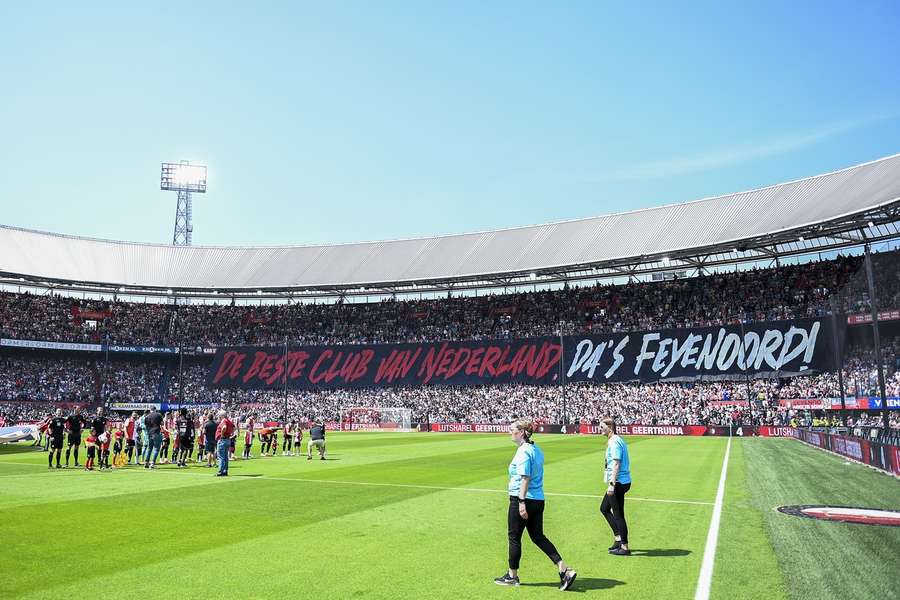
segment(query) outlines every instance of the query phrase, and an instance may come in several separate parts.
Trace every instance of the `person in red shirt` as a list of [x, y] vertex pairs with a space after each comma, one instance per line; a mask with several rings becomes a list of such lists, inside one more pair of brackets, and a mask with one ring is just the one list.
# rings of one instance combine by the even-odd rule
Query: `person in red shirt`
[[128, 465], [132, 463], [135, 447], [135, 433], [137, 414], [136, 412], [132, 412], [128, 419], [125, 422], [125, 439]]
[[38, 439], [33, 445], [39, 446], [42, 451], [48, 451], [50, 437], [48, 431], [50, 422], [53, 417], [53, 413], [48, 413], [44, 420], [41, 421], [38, 427], [39, 433]]
[[98, 442], [96, 434], [92, 431], [86, 439], [87, 459], [85, 462], [85, 470], [93, 470], [93, 466]]
[[289, 456], [292, 454], [293, 430], [293, 421], [285, 423], [283, 427], [282, 456]]
[[294, 446], [296, 450], [296, 456], [302, 456], [302, 447], [303, 431], [300, 422], [296, 422], [295, 425], [294, 442]]
[[235, 433], [236, 428], [233, 422], [229, 419], [225, 410], [220, 410], [218, 413], [219, 420], [216, 432], [217, 451], [219, 466], [216, 476], [228, 476], [228, 466], [229, 454], [231, 446], [231, 438]]
[[120, 423], [117, 427], [113, 434], [113, 467], [121, 467], [125, 465], [124, 440], [125, 434], [124, 429], [124, 425]]
[[250, 459], [250, 455], [254, 432], [255, 422], [254, 415], [251, 414], [249, 417], [245, 427], [245, 433], [243, 455], [243, 459]]
[[164, 426], [161, 430], [162, 435], [163, 439], [161, 448], [160, 453], [160, 464], [167, 464], [169, 461], [168, 457], [169, 449], [171, 441], [171, 437], [169, 429]]

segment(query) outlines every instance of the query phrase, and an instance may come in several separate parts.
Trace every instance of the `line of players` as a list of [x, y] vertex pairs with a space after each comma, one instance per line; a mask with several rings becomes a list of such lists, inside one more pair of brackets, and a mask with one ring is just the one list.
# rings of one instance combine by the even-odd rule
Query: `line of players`
[[[83, 440], [86, 448], [85, 470], [93, 470], [95, 465], [101, 470], [111, 468], [110, 459], [112, 455], [112, 466], [118, 467], [133, 464], [151, 469], [158, 463], [165, 464], [171, 462], [181, 468], [186, 467], [188, 459], [199, 463], [206, 459], [206, 467], [214, 467], [218, 425], [212, 412], [197, 416], [185, 408], [180, 409], [177, 418], [168, 412], [164, 418], [155, 411], [146, 411], [142, 417], [135, 411], [123, 422], [112, 429], [103, 407], [97, 408], [96, 415], [89, 420], [82, 414], [80, 406], [66, 417], [60, 407], [38, 426], [42, 436], [46, 435], [42, 450], [48, 450], [48, 468], [52, 469], [55, 457], [56, 469], [62, 468], [61, 459], [63, 446], [66, 441], [65, 468], [69, 467], [73, 455], [75, 467], [79, 467], [79, 449]], [[244, 439], [243, 459], [250, 459], [255, 435], [261, 444], [260, 457], [277, 455], [279, 432], [282, 436], [282, 456], [302, 455], [303, 428], [298, 421], [293, 420], [281, 426], [262, 426], [258, 430], [255, 415], [251, 415], [241, 431], [240, 422], [231, 437], [230, 460], [234, 460], [238, 437], [243, 433]], [[325, 461], [324, 424], [314, 424], [307, 454], [307, 459], [312, 460], [312, 446], [316, 447], [321, 459]], [[162, 437], [159, 448], [154, 448], [150, 438], [157, 433]], [[88, 435], [84, 441], [82, 431], [89, 426]], [[43, 441], [39, 438], [34, 445], [41, 446]], [[206, 422], [200, 423], [200, 416], [206, 417]], [[196, 458], [192, 459], [196, 447]]]

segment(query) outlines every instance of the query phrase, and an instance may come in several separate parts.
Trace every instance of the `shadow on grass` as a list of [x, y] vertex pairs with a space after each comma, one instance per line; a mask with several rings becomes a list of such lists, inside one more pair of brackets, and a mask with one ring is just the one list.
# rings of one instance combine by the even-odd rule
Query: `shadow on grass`
[[[613, 579], [608, 579], [584, 577], [577, 577], [567, 592], [583, 593], [590, 590], [600, 590], [607, 589], [626, 584], [625, 582]], [[520, 587], [546, 587], [559, 588], [559, 581], [553, 582], [520, 583]]]
[[686, 556], [692, 553], [691, 551], [686, 549], [647, 549], [647, 550], [631, 549], [631, 556], [666, 557], [671, 557]]

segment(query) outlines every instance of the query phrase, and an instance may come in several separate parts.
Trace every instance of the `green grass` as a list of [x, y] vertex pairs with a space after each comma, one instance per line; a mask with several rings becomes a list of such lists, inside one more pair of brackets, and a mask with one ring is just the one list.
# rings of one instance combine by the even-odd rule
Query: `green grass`
[[[209, 469], [163, 467], [152, 473], [135, 467], [109, 472], [47, 471], [45, 453], [0, 446], [0, 598], [80, 598], [127, 588], [158, 598], [274, 598], [300, 595], [327, 598], [484, 598], [535, 597], [557, 592], [555, 567], [525, 538], [519, 590], [500, 588], [490, 581], [506, 567], [506, 467], [515, 449], [505, 435], [352, 433], [329, 435], [329, 461], [280, 457], [234, 462], [229, 479], [213, 478]], [[635, 481], [626, 504], [634, 555], [625, 559], [606, 554], [611, 535], [597, 508], [601, 494], [604, 437], [539, 436], [546, 457], [545, 490], [561, 496], [548, 496], [544, 528], [565, 559], [579, 571], [575, 592], [624, 598], [693, 598], [727, 440], [723, 438], [628, 437]], [[792, 440], [738, 440], [733, 441], [713, 589], [713, 598], [837, 597], [831, 580], [843, 573], [844, 591], [861, 564], [897, 569], [899, 529], [820, 523], [772, 512], [775, 503], [839, 503], [898, 507], [898, 482], [831, 457]], [[890, 597], [892, 578], [873, 568], [851, 597]], [[830, 478], [841, 481], [843, 495], [828, 495]], [[858, 549], [860, 559], [878, 562], [847, 561], [847, 551]], [[697, 504], [660, 503], [651, 499], [701, 502]], [[815, 575], [826, 564], [836, 576]], [[855, 495], [847, 486], [851, 479], [860, 491]]]
[[[787, 597], [792, 599], [863, 598], [879, 599], [900, 598], [900, 527], [885, 527], [820, 521], [789, 516], [773, 510], [778, 506], [792, 504], [824, 504], [900, 510], [900, 481], [791, 439], [750, 439], [742, 442], [746, 468], [746, 495], [738, 505], [731, 505], [735, 520], [757, 529], [761, 525], [777, 560]], [[772, 577], [773, 591], [781, 591], [781, 583]], [[761, 570], [753, 567], [755, 574], [762, 574]]]

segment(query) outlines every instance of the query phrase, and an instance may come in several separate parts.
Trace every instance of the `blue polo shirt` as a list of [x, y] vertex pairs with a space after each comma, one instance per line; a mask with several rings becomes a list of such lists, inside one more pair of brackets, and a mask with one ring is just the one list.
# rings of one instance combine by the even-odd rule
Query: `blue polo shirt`
[[628, 450], [625, 441], [619, 435], [613, 435], [607, 444], [606, 456], [605, 482], [609, 482], [612, 475], [613, 460], [620, 460], [620, 466], [616, 481], [622, 483], [631, 483], [630, 462]]
[[512, 496], [518, 496], [521, 488], [522, 477], [527, 475], [530, 479], [525, 499], [544, 500], [543, 485], [543, 468], [544, 460], [543, 453], [537, 445], [524, 442], [517, 450], [508, 468], [509, 478], [508, 492]]

